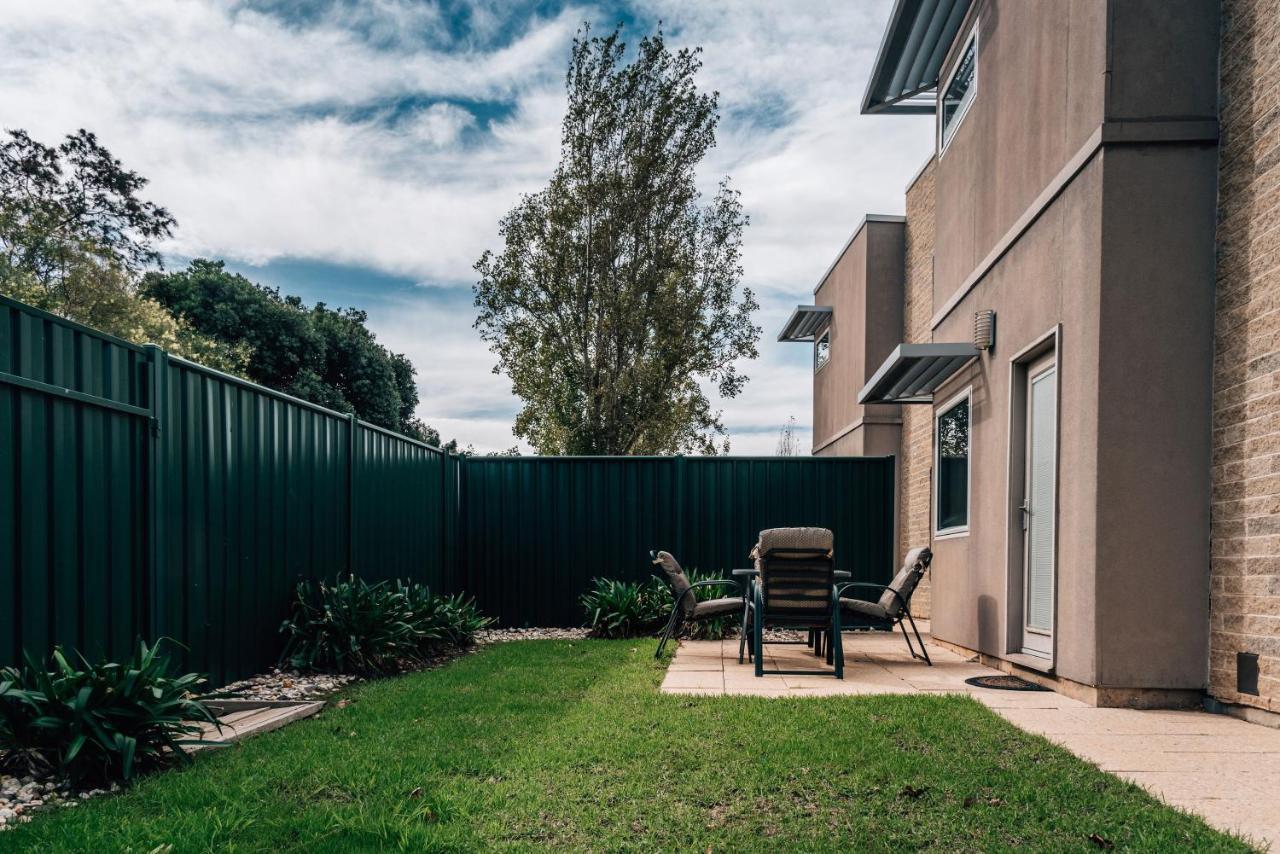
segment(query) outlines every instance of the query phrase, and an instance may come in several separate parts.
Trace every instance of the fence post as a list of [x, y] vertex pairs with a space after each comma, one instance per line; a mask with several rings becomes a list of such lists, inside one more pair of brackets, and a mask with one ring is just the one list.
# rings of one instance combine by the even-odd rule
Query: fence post
[[168, 366], [168, 354], [156, 344], [145, 344], [144, 348], [148, 363], [148, 403], [151, 411], [147, 460], [147, 486], [148, 504], [146, 517], [148, 550], [147, 615], [145, 622], [148, 643], [154, 642], [164, 633], [165, 589], [166, 519], [161, 498], [165, 484], [163, 444], [166, 440], [163, 422]]
[[348, 415], [349, 442], [348, 440], [348, 575], [356, 575], [357, 535], [357, 500], [356, 477], [359, 420], [356, 414], [352, 413]]
[[676, 455], [675, 460], [676, 500], [673, 502], [676, 514], [676, 549], [677, 559], [686, 561], [690, 560], [685, 551], [684, 533], [685, 527], [686, 476], [684, 455]]

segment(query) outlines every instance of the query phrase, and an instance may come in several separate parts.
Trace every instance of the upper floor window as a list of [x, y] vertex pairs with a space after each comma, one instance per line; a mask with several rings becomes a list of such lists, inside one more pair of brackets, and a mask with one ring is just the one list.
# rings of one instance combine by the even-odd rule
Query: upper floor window
[[828, 329], [822, 333], [815, 339], [814, 350], [814, 368], [815, 372], [823, 367], [829, 361], [830, 341], [830, 330]]
[[960, 123], [966, 114], [976, 94], [977, 86], [977, 31], [975, 27], [945, 84], [939, 90], [939, 153], [945, 150]]

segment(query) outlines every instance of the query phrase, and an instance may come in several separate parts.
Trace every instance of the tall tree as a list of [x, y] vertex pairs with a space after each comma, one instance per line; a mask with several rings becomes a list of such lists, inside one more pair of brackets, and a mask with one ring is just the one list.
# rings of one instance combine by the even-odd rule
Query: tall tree
[[714, 453], [725, 429], [704, 392], [704, 382], [728, 399], [740, 393], [747, 379], [734, 363], [755, 356], [760, 330], [750, 316], [758, 305], [750, 289], [740, 289], [742, 231], [749, 221], [726, 178], [705, 205], [696, 184], [696, 167], [715, 142], [718, 94], [700, 92], [695, 85], [700, 49], [668, 51], [661, 33], [643, 39], [629, 64], [620, 30], [595, 38], [585, 26], [574, 40], [567, 76], [568, 107], [562, 126], [561, 160], [545, 190], [522, 198], [500, 223], [501, 251], [485, 253], [477, 263], [476, 327], [499, 359], [494, 372], [506, 372], [523, 404], [514, 429], [541, 453], [582, 454]]

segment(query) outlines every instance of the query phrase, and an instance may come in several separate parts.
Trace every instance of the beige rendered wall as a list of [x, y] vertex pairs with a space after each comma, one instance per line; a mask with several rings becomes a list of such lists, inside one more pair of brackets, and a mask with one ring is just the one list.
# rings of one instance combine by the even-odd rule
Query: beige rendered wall
[[903, 225], [901, 217], [868, 217], [859, 227], [822, 280], [814, 296], [815, 304], [832, 306], [832, 313], [829, 362], [814, 375], [813, 449], [815, 454], [832, 455], [885, 456], [898, 453], [900, 414], [898, 406], [860, 406], [856, 399], [857, 393], [900, 339], [902, 328]]
[[1097, 702], [1124, 702], [1125, 692], [1181, 691], [1189, 697], [1205, 685], [1208, 515], [1209, 383], [1214, 161], [1212, 78], [1217, 14], [1212, 2], [981, 0], [973, 8], [979, 34], [978, 87], [971, 109], [936, 166], [933, 341], [968, 342], [976, 310], [996, 311], [996, 347], [934, 395], [939, 406], [971, 385], [971, 523], [966, 535], [934, 539], [932, 628], [936, 637], [995, 656], [1018, 659], [1021, 525], [1010, 496], [1011, 396], [1011, 357], [1056, 329], [1058, 337], [1059, 419], [1054, 674], [1070, 681], [1117, 691], [1097, 694]]
[[[930, 321], [933, 311], [934, 217], [934, 174], [936, 161], [931, 159], [916, 177], [906, 191], [905, 270], [903, 324], [903, 341], [910, 343], [926, 343], [932, 340]], [[905, 555], [910, 549], [931, 544], [931, 483], [933, 410], [928, 405], [903, 405], [902, 409], [901, 444], [899, 459], [899, 555]], [[926, 618], [931, 614], [932, 590], [930, 576], [926, 575], [913, 596], [912, 607], [915, 614]]]
[[[1273, 0], [1225, 0], [1221, 48], [1221, 154], [1219, 168], [1219, 208], [1214, 386], [1210, 692], [1222, 700], [1280, 712], [1280, 309], [1280, 100], [1280, 20]], [[1258, 697], [1236, 692], [1236, 656], [1239, 651], [1259, 654], [1260, 674]]]
[[[996, 346], [934, 395], [940, 405], [971, 385], [971, 494], [969, 534], [934, 539], [932, 632], [941, 639], [1000, 658], [1010, 653], [1008, 544], [1014, 520], [1008, 502], [1010, 357], [1061, 326], [1059, 361], [1060, 402], [1055, 674], [1088, 685], [1096, 684], [1096, 502], [1098, 301], [1101, 269], [1102, 163], [1097, 157], [1088, 164], [933, 332], [935, 341], [970, 341], [974, 310], [996, 310]], [[951, 212], [950, 203], [940, 195], [937, 204], [939, 218]]]

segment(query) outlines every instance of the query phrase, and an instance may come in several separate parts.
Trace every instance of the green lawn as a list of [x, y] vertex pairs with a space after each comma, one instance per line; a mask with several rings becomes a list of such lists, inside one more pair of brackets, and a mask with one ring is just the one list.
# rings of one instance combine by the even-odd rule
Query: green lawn
[[175, 851], [251, 851], [470, 850], [558, 846], [598, 850], [801, 850], [1004, 849], [1099, 850], [1092, 833], [1122, 849], [1248, 849], [1038, 738], [1017, 730], [974, 701], [954, 696], [785, 699], [666, 696], [656, 692], [664, 668], [652, 659], [653, 642], [548, 641], [503, 644], [435, 671], [365, 685], [348, 693], [351, 704], [223, 751], [201, 755], [191, 769], [151, 775], [127, 792], [40, 817], [17, 831], [0, 834], [0, 850], [149, 851], [168, 844]]

